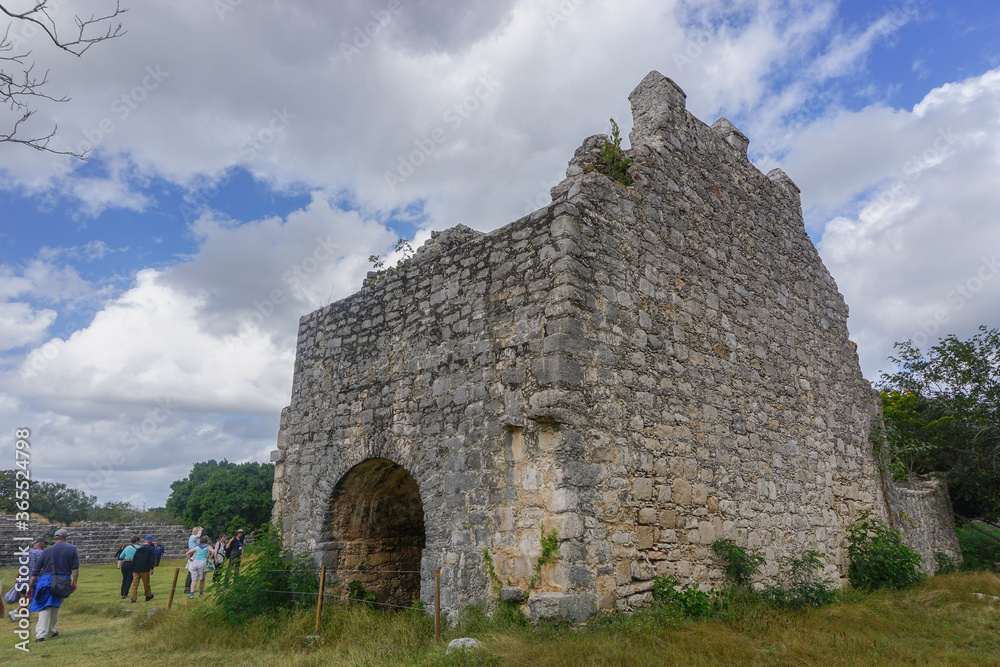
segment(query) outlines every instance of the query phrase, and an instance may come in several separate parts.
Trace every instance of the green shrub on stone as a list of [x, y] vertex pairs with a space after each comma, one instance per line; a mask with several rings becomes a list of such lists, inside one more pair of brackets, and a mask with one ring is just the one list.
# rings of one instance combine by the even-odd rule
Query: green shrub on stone
[[785, 609], [797, 609], [807, 606], [820, 606], [833, 602], [837, 594], [832, 582], [819, 578], [817, 572], [822, 570], [823, 563], [827, 558], [826, 554], [817, 551], [807, 550], [802, 557], [788, 556], [782, 559], [782, 566], [779, 570], [778, 583], [765, 588], [760, 595], [770, 605]]
[[740, 547], [728, 540], [717, 540], [712, 545], [713, 552], [720, 557], [728, 561], [726, 572], [727, 576], [735, 587], [749, 590], [753, 579], [759, 572], [765, 561], [764, 557], [750, 552], [745, 547]]
[[716, 615], [723, 606], [724, 596], [715, 591], [702, 591], [697, 584], [690, 586], [682, 586], [677, 578], [672, 576], [660, 576], [655, 578], [652, 592], [653, 599], [657, 604], [673, 606], [685, 616], [693, 618], [707, 618]]
[[348, 583], [349, 594], [347, 599], [360, 602], [376, 602], [376, 595], [375, 591], [369, 590], [358, 580], [354, 580]]
[[610, 141], [606, 136], [600, 152], [602, 163], [600, 171], [614, 180], [626, 186], [632, 185], [632, 177], [627, 173], [631, 160], [625, 156], [621, 146], [621, 135], [617, 124], [612, 117], [611, 121], [612, 131]]
[[922, 558], [919, 553], [904, 544], [898, 531], [887, 526], [867, 510], [862, 510], [855, 521], [848, 526], [848, 551], [849, 565], [848, 576], [851, 586], [857, 589], [868, 591], [885, 588], [901, 589], [919, 582], [925, 577], [920, 569]]

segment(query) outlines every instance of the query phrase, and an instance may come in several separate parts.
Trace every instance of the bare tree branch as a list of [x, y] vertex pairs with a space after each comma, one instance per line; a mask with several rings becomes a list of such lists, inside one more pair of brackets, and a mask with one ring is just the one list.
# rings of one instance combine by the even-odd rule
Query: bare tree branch
[[22, 52], [15, 51], [15, 40], [11, 35], [11, 29], [18, 25], [41, 29], [56, 48], [79, 57], [95, 44], [125, 34], [122, 24], [114, 21], [128, 10], [121, 7], [120, 0], [115, 0], [114, 10], [102, 15], [92, 15], [88, 18], [73, 17], [75, 27], [70, 37], [63, 36], [54, 17], [56, 12], [49, 6], [49, 0], [35, 0], [31, 8], [20, 12], [12, 11], [4, 3], [0, 3], [0, 15], [6, 15], [10, 20], [0, 39], [0, 102], [19, 115], [8, 132], [0, 131], [0, 142], [23, 144], [36, 150], [85, 159], [86, 153], [56, 150], [48, 145], [57, 132], [57, 125], [47, 134], [39, 136], [18, 136], [18, 132], [23, 130], [22, 125], [37, 111], [32, 108], [32, 100], [44, 99], [56, 102], [69, 101], [67, 96], [55, 97], [43, 91], [49, 79], [48, 70], [40, 76], [34, 73], [34, 63], [26, 62], [31, 54], [30, 50]]

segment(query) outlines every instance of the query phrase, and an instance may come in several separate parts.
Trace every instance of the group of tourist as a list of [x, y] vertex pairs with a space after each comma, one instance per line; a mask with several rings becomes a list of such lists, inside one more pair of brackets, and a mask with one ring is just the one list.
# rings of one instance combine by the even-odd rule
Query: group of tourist
[[196, 526], [188, 540], [189, 550], [184, 554], [188, 560], [185, 593], [194, 598], [194, 585], [198, 581], [199, 597], [203, 597], [206, 572], [213, 569], [213, 581], [217, 581], [224, 561], [228, 559], [231, 567], [238, 573], [245, 544], [245, 532], [241, 529], [237, 530], [236, 535], [230, 539], [226, 533], [221, 533], [214, 546], [210, 544], [211, 540], [204, 532], [202, 527]]
[[[194, 582], [199, 582], [199, 598], [204, 594], [205, 575], [208, 570], [215, 570], [213, 581], [217, 580], [224, 561], [228, 558], [231, 566], [238, 572], [245, 542], [245, 533], [241, 528], [231, 540], [223, 532], [213, 546], [201, 526], [196, 526], [188, 540], [188, 550], [184, 555], [188, 562], [184, 593], [194, 599]], [[139, 535], [132, 535], [131, 544], [122, 544], [116, 555], [122, 573], [121, 600], [129, 596], [132, 603], [137, 602], [138, 584], [142, 581], [146, 602], [153, 598], [148, 577], [159, 564], [164, 551], [161, 541], [153, 545], [153, 535], [146, 535], [141, 545]]]
[[[64, 527], [55, 532], [51, 546], [45, 537], [36, 538], [22, 561], [28, 574], [27, 579], [19, 578], [5, 596], [0, 597], [0, 618], [5, 614], [3, 599], [15, 607], [6, 613], [11, 621], [19, 624], [25, 633], [23, 637], [27, 641], [30, 613], [36, 613], [35, 642], [41, 642], [59, 635], [56, 625], [61, 602], [76, 591], [80, 560], [77, 548], [67, 542], [69, 531]], [[238, 573], [245, 543], [245, 533], [241, 528], [231, 540], [224, 532], [212, 546], [202, 527], [196, 527], [190, 536], [186, 553], [188, 574], [184, 592], [194, 599], [196, 584], [200, 598], [204, 593], [205, 577], [207, 570], [215, 570], [213, 581], [217, 579], [225, 559], [229, 560], [230, 568]], [[150, 577], [162, 558], [165, 548], [150, 535], [133, 535], [128, 544], [123, 543], [118, 549], [116, 559], [122, 572], [120, 595], [122, 600], [129, 596], [131, 603], [137, 603], [138, 589], [141, 581], [146, 602], [154, 598], [151, 588]], [[24, 597], [31, 601], [26, 607], [18, 603]]]

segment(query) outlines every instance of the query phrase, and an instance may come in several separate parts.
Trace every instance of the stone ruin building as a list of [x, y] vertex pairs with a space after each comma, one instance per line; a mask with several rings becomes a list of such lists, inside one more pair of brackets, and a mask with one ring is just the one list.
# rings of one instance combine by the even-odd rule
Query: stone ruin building
[[[846, 575], [845, 528], [863, 507], [900, 527], [920, 551], [959, 554], [946, 491], [940, 487], [900, 490], [883, 478], [869, 438], [880, 419], [878, 398], [862, 374], [847, 328], [848, 308], [804, 229], [798, 187], [778, 168], [765, 176], [747, 160], [748, 139], [725, 118], [709, 127], [686, 111], [684, 91], [665, 76], [652, 71], [629, 96], [633, 110], [628, 188], [600, 173], [602, 136], [589, 137], [575, 153], [550, 205], [486, 235], [461, 226], [437, 234], [415, 254], [410, 267], [301, 318], [290, 406], [282, 412], [275, 462], [275, 516], [289, 546], [309, 550], [344, 583], [357, 578], [390, 605], [433, 600], [434, 571], [440, 569], [443, 607], [452, 612], [494, 596], [483, 554], [488, 549], [497, 578], [525, 592], [530, 613], [573, 619], [649, 601], [654, 576], [673, 573], [683, 582], [722, 583], [724, 568], [709, 546], [724, 537], [765, 556], [764, 576], [775, 576], [780, 558], [814, 549], [830, 556], [826, 574], [837, 581]], [[560, 555], [528, 590], [544, 532], [558, 530]]]

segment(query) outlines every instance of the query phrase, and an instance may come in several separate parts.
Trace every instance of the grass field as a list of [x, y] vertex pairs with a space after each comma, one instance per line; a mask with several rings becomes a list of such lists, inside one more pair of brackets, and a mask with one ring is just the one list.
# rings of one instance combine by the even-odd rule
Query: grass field
[[[225, 664], [229, 665], [675, 665], [823, 665], [939, 665], [1000, 666], [1000, 603], [972, 595], [1000, 596], [1000, 575], [978, 572], [935, 577], [910, 590], [867, 595], [846, 591], [835, 604], [799, 612], [782, 612], [753, 604], [714, 621], [688, 621], [665, 609], [598, 618], [582, 628], [522, 625], [492, 621], [476, 613], [466, 614], [459, 627], [446, 628], [444, 640], [469, 635], [481, 640], [481, 650], [449, 656], [433, 639], [433, 621], [423, 612], [384, 613], [360, 606], [326, 605], [319, 640], [308, 642], [303, 637], [312, 633], [315, 614], [308, 611], [264, 618], [236, 627], [198, 611], [211, 605], [210, 598], [190, 600], [178, 592], [171, 612], [146, 615], [154, 607], [165, 607], [176, 562], [166, 562], [153, 574], [154, 601], [132, 604], [118, 599], [119, 572], [112, 564], [82, 567], [79, 590], [63, 604], [58, 624], [60, 636], [40, 644], [29, 643], [30, 654], [15, 649], [14, 625], [2, 620], [4, 631], [0, 646], [0, 664], [133, 665]], [[13, 570], [0, 572], [5, 588], [13, 579]]]

